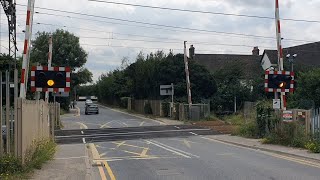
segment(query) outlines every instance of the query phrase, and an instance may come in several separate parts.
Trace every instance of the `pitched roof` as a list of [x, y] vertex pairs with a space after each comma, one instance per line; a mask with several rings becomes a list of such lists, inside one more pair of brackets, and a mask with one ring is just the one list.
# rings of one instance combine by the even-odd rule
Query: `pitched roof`
[[238, 62], [242, 64], [243, 66], [244, 73], [246, 77], [250, 77], [261, 73], [262, 69], [260, 64], [261, 56], [253, 55], [245, 55], [225, 54], [196, 54], [195, 57], [195, 61], [200, 64], [203, 65], [208, 68], [209, 71], [214, 72], [223, 68], [228, 64]]
[[[302, 64], [310, 66], [320, 66], [320, 41], [318, 42], [317, 42], [306, 44], [296, 46], [285, 48], [283, 50], [284, 55], [284, 59], [286, 59], [286, 55], [289, 54], [294, 55], [292, 54], [296, 54], [298, 55], [295, 59], [295, 63], [300, 64]], [[277, 56], [278, 58], [277, 50], [266, 50], [265, 49], [264, 54], [267, 54], [272, 64], [277, 64]]]

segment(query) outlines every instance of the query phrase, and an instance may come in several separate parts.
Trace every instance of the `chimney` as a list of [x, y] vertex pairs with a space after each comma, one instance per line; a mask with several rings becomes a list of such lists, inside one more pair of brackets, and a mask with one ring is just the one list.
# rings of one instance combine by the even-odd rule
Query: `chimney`
[[192, 44], [189, 49], [189, 57], [190, 59], [194, 59], [195, 53], [195, 49]]
[[259, 51], [260, 51], [257, 45], [255, 48], [254, 46], [254, 49], [252, 51], [252, 55], [259, 56]]

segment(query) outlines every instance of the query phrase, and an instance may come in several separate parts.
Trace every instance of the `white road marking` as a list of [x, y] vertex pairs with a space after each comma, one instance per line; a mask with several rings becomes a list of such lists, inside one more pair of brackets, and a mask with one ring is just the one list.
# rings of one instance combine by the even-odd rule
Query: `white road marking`
[[165, 147], [169, 148], [175, 151], [185, 154], [189, 156], [193, 156], [194, 157], [199, 158], [200, 156], [192, 154], [188, 152], [175, 148], [165, 144], [159, 142], [154, 140], [150, 140], [148, 141], [153, 142]]
[[180, 152], [176, 151], [172, 149], [169, 149], [169, 148], [154, 142], [146, 140], [146, 142], [149, 142], [147, 143], [152, 144], [156, 146], [171, 152], [179, 155], [186, 158], [191, 158], [191, 157]]
[[198, 134], [192, 132], [188, 132], [191, 134], [197, 136]]
[[174, 126], [175, 128], [180, 129], [180, 127], [176, 126]]
[[82, 138], [83, 143], [86, 144], [85, 138]]
[[84, 134], [83, 130], [82, 132], [81, 130], [81, 134]]

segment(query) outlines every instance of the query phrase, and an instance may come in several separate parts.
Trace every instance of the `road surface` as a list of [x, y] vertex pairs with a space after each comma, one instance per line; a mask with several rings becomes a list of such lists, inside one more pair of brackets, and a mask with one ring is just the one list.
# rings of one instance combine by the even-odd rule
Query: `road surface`
[[[283, 180], [300, 179], [307, 180], [311, 179], [320, 180], [320, 164], [308, 161], [267, 152], [250, 149], [224, 143], [212, 139], [209, 134], [214, 134], [214, 132], [204, 129], [200, 129], [181, 125], [173, 126], [165, 126], [160, 122], [126, 114], [106, 108], [100, 107], [100, 114], [96, 115], [84, 115], [84, 104], [80, 102], [78, 105], [81, 111], [80, 116], [67, 118], [64, 123], [74, 129], [80, 129], [57, 134], [60, 143], [82, 143], [90, 147], [92, 154], [91, 160], [93, 173], [92, 179], [146, 180], [150, 180], [154, 179], [159, 180], [227, 180]], [[93, 138], [96, 136], [103, 136], [99, 138]], [[119, 128], [112, 130], [107, 128]], [[152, 131], [161, 131], [160, 136], [158, 132]], [[165, 136], [166, 132], [171, 135]], [[144, 131], [149, 133], [143, 134]], [[122, 138], [125, 133], [126, 137]], [[130, 136], [133, 138], [126, 138]]]

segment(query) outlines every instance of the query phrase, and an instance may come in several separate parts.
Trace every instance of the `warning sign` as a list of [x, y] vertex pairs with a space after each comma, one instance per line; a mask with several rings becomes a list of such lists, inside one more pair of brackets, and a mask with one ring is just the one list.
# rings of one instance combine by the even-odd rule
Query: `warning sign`
[[282, 118], [283, 116], [283, 121], [290, 122], [293, 120], [293, 112], [289, 110], [285, 111], [283, 111]]

